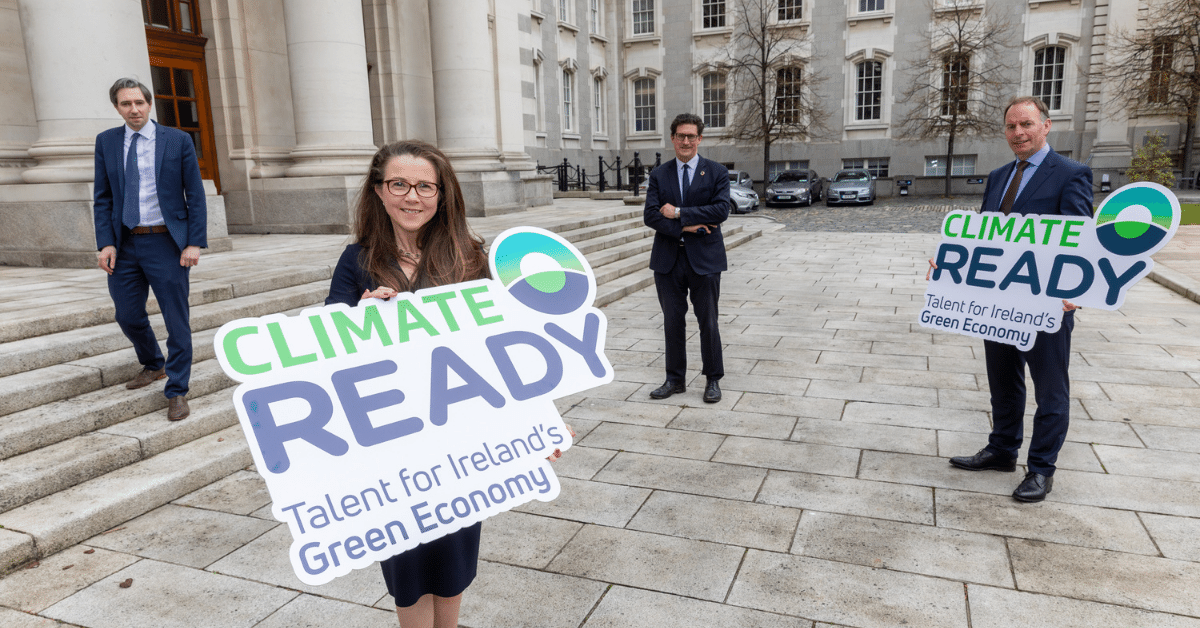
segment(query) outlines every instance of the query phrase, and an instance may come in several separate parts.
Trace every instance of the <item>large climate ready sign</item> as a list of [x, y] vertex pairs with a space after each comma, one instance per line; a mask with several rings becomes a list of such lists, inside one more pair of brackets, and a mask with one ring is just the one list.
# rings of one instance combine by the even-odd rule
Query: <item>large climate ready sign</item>
[[1053, 333], [1061, 327], [1064, 299], [1082, 307], [1116, 310], [1123, 304], [1127, 289], [1153, 269], [1151, 255], [1161, 249], [1177, 231], [1181, 215], [1178, 201], [1171, 191], [1155, 183], [1136, 183], [1122, 187], [1106, 199], [1093, 218], [1078, 216], [952, 212], [943, 221], [942, 236], [919, 318], [922, 326], [1014, 345], [1025, 351], [1033, 346], [1038, 331]]
[[603, 351], [607, 320], [593, 305], [597, 286], [590, 268], [580, 251], [553, 233], [535, 228], [514, 228], [498, 236], [490, 251], [491, 278], [402, 294], [387, 301], [368, 299], [353, 308], [338, 304], [304, 311], [296, 316], [277, 315], [233, 321], [221, 327], [214, 340], [218, 359], [226, 374], [240, 382], [232, 398], [258, 471], [266, 480], [275, 517], [289, 525], [293, 538], [289, 557], [299, 579], [314, 586], [435, 539], [532, 500], [553, 500], [560, 486], [546, 456], [571, 446], [571, 439], [552, 400], [612, 381], [613, 373]]

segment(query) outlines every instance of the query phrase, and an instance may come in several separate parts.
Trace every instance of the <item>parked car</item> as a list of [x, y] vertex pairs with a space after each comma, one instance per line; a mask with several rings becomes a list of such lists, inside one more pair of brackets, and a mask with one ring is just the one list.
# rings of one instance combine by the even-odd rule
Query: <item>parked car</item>
[[738, 186], [753, 189], [753, 182], [751, 177], [748, 172], [739, 170], [729, 170], [730, 182], [730, 186]]
[[867, 170], [857, 169], [839, 170], [830, 181], [826, 202], [829, 207], [836, 204], [871, 204], [877, 199], [876, 182], [877, 177], [870, 174]]
[[759, 202], [759, 198], [756, 192], [748, 186], [730, 184], [730, 196], [733, 207], [731, 208], [734, 213], [748, 213], [758, 209]]
[[769, 206], [776, 204], [791, 204], [808, 206], [822, 198], [823, 192], [823, 181], [817, 173], [809, 168], [805, 170], [789, 170], [778, 172], [766, 188], [765, 203]]

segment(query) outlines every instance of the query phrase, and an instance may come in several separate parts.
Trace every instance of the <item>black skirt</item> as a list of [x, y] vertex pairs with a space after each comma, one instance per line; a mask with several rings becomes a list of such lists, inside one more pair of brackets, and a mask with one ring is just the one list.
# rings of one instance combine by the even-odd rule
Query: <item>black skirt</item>
[[383, 575], [388, 591], [393, 597], [398, 608], [412, 606], [425, 594], [432, 594], [442, 597], [453, 597], [463, 592], [471, 583], [476, 576], [482, 522], [430, 542], [422, 544], [402, 554], [386, 559], [380, 563]]

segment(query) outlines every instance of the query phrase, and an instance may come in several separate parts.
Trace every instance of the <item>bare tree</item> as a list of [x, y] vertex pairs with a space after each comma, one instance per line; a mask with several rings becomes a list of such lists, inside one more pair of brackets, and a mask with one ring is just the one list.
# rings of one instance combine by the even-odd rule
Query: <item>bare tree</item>
[[825, 79], [807, 62], [811, 49], [811, 36], [802, 33], [799, 26], [801, 2], [797, 0], [732, 0], [727, 4], [734, 30], [730, 40], [714, 62], [704, 65], [725, 75], [728, 88], [726, 102], [730, 111], [725, 133], [733, 139], [744, 142], [761, 142], [764, 178], [768, 178], [771, 148], [774, 143], [805, 140], [824, 127], [826, 113], [815, 89]]
[[1173, 117], [1184, 121], [1185, 131], [1181, 149], [1181, 165], [1184, 178], [1191, 172], [1197, 114], [1200, 109], [1200, 0], [1155, 0], [1145, 7], [1139, 23], [1142, 27], [1135, 30], [1114, 29], [1108, 36], [1109, 60], [1101, 71], [1103, 79], [1109, 82], [1117, 97], [1111, 104], [1125, 108], [1132, 113], [1143, 113]]
[[912, 77], [897, 102], [911, 105], [900, 121], [901, 134], [908, 138], [928, 140], [946, 138], [945, 197], [951, 196], [951, 179], [956, 140], [964, 135], [981, 135], [995, 133], [1002, 125], [1002, 111], [1006, 92], [1017, 84], [1010, 75], [1011, 60], [1004, 55], [1012, 46], [1014, 26], [1007, 18], [986, 12], [983, 0], [928, 0], [927, 5], [932, 17], [929, 29], [925, 34], [928, 52], [911, 59], [902, 67], [902, 74]]

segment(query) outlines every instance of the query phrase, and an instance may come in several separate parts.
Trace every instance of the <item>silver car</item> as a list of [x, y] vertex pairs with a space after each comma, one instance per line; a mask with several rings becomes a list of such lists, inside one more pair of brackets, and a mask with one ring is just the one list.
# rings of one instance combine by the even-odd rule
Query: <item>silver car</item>
[[821, 199], [822, 193], [823, 180], [811, 169], [803, 170], [788, 170], [777, 173], [766, 189], [765, 201], [768, 206], [775, 205], [790, 204], [808, 206]]
[[748, 213], [758, 209], [759, 201], [758, 195], [751, 188], [739, 185], [730, 185], [730, 197], [732, 204], [732, 211], [735, 213]]
[[870, 174], [867, 170], [855, 169], [838, 171], [831, 180], [826, 195], [826, 205], [831, 206], [837, 204], [871, 204], [877, 199], [876, 186], [876, 177]]

